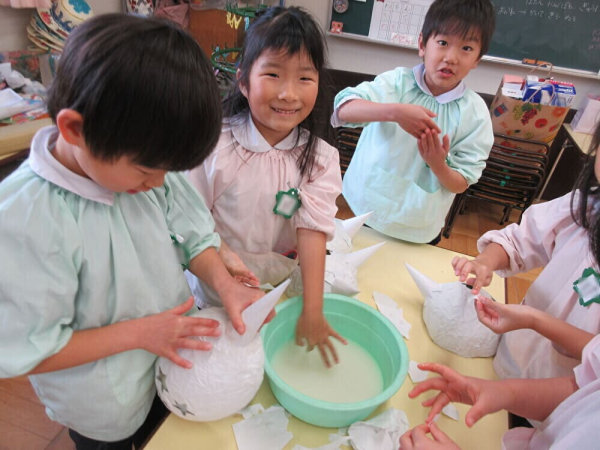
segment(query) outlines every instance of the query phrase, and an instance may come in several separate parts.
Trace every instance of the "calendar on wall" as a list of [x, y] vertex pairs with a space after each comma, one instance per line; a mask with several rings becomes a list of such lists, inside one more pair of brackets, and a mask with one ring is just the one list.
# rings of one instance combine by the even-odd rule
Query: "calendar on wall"
[[417, 47], [419, 34], [420, 34], [425, 16], [433, 0], [376, 0], [374, 4], [373, 9], [368, 36], [372, 39], [382, 40], [395, 43]]

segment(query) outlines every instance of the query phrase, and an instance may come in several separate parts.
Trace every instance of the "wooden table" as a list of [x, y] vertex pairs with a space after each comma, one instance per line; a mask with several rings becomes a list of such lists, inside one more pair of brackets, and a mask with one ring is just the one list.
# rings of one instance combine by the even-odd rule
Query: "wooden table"
[[0, 127], [0, 161], [8, 158], [30, 147], [31, 141], [36, 132], [41, 128], [52, 124], [51, 119], [41, 119], [24, 123]]
[[[434, 344], [428, 336], [422, 317], [423, 298], [404, 266], [405, 261], [438, 282], [456, 281], [450, 262], [457, 253], [427, 245], [410, 244], [388, 238], [364, 226], [354, 239], [354, 249], [357, 250], [383, 241], [387, 242], [375, 255], [361, 266], [358, 279], [361, 290], [357, 298], [375, 308], [372, 292], [377, 291], [385, 294], [397, 301], [405, 317], [412, 325], [409, 340], [405, 340], [411, 359], [421, 363], [431, 361], [445, 364], [466, 375], [490, 379], [497, 379], [491, 364], [491, 358], [463, 358], [442, 349]], [[195, 448], [222, 450], [237, 449], [232, 428], [233, 424], [243, 419], [237, 415], [215, 422], [203, 423], [187, 421], [171, 413], [146, 446], [145, 450], [187, 450]], [[507, 413], [503, 411], [487, 416], [470, 429], [463, 423], [468, 406], [456, 404], [461, 416], [459, 423], [443, 415], [437, 423], [463, 449], [500, 449], [502, 436], [508, 425]], [[429, 396], [412, 400], [407, 395], [414, 385], [408, 375], [401, 389], [372, 414], [377, 415], [393, 406], [406, 412], [411, 427], [422, 424], [429, 410], [421, 406], [420, 402]], [[309, 447], [316, 447], [329, 443], [328, 435], [337, 430], [315, 427], [292, 417], [287, 428], [295, 435], [285, 449], [292, 449], [297, 443]], [[266, 408], [276, 403], [266, 378], [252, 403], [260, 403]], [[498, 301], [505, 301], [505, 281], [495, 276], [492, 284], [487, 290]]]

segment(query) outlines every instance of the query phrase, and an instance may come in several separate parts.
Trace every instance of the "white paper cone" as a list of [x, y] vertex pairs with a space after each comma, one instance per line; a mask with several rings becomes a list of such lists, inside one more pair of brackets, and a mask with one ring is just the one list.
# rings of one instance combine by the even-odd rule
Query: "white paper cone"
[[420, 272], [415, 269], [407, 263], [405, 261], [405, 266], [422, 294], [424, 298], [427, 298], [432, 290], [440, 287], [440, 285]]
[[348, 234], [352, 238], [353, 238], [373, 212], [371, 212], [349, 219], [342, 221], [342, 225], [344, 229]]
[[357, 269], [369, 258], [382, 246], [386, 243], [381, 241], [381, 243], [374, 245], [370, 247], [353, 252], [349, 254], [345, 257], [345, 261]]

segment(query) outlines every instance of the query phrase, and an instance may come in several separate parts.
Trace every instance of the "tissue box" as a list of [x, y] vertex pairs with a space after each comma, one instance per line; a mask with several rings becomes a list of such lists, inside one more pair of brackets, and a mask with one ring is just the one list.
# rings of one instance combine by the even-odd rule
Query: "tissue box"
[[600, 94], [588, 94], [582, 105], [574, 117], [571, 123], [571, 126], [574, 131], [588, 134], [592, 134], [598, 121], [600, 121]]
[[509, 75], [505, 75], [503, 79], [502, 88], [502, 93], [506, 96], [520, 99], [523, 95], [523, 91], [522, 91], [525, 80], [519, 76]]

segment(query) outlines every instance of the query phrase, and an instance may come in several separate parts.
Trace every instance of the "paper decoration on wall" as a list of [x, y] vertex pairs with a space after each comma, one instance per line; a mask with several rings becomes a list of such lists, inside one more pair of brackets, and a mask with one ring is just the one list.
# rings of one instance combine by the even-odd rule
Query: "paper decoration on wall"
[[242, 317], [246, 325], [246, 332], [241, 336], [236, 332], [223, 308], [215, 307], [203, 309], [192, 316], [214, 319], [220, 322], [221, 337], [197, 337], [196, 339], [211, 342], [213, 348], [209, 351], [200, 351], [188, 349], [179, 349], [178, 354], [193, 363], [192, 369], [185, 369], [162, 357], [158, 359], [155, 369], [157, 390], [160, 397], [169, 410], [181, 418], [194, 421], [209, 421], [218, 420], [238, 412], [250, 402], [260, 387], [263, 380], [265, 358], [262, 341], [258, 330], [289, 283], [289, 280], [243, 311]]
[[345, 220], [336, 219], [334, 220], [335, 226], [334, 238], [326, 244], [326, 248], [331, 252], [349, 253], [353, 250], [352, 240], [373, 212], [370, 212], [359, 216]]
[[332, 21], [331, 23], [331, 27], [330, 32], [337, 34], [342, 34], [343, 27], [343, 23], [342, 22]]
[[[357, 277], [358, 268], [384, 244], [383, 242], [367, 248], [347, 254], [341, 253], [334, 253], [326, 256], [325, 278], [324, 289], [325, 293], [335, 293], [348, 296], [352, 296], [359, 293]], [[301, 295], [303, 291], [302, 279], [300, 265], [292, 273], [290, 277], [291, 283], [285, 293], [290, 297]]]
[[[493, 356], [496, 352], [500, 337], [481, 323], [478, 319], [474, 302], [476, 297], [472, 295], [470, 288], [460, 282], [442, 283], [436, 283], [409, 265], [405, 263], [410, 274], [424, 297], [423, 318], [431, 339], [439, 346], [460, 356], [467, 357], [486, 357]], [[482, 289], [481, 295], [491, 298], [489, 294]]]

